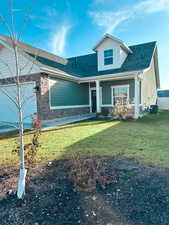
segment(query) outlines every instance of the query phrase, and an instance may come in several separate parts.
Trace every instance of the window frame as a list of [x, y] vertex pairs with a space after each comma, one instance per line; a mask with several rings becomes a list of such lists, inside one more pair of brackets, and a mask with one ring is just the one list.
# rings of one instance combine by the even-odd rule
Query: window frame
[[125, 84], [123, 85], [115, 85], [111, 86], [111, 100], [112, 106], [116, 106], [114, 103], [114, 97], [113, 90], [114, 88], [118, 88], [127, 87], [127, 101], [129, 105], [130, 93], [130, 85], [129, 84]]
[[[114, 53], [113, 49], [107, 49], [105, 50], [104, 51], [104, 55], [103, 53], [104, 59], [104, 66], [113, 65], [114, 57], [113, 58]], [[105, 56], [105, 52], [108, 51], [112, 51], [112, 56]], [[105, 59], [112, 59], [112, 63], [106, 64], [105, 63]]]

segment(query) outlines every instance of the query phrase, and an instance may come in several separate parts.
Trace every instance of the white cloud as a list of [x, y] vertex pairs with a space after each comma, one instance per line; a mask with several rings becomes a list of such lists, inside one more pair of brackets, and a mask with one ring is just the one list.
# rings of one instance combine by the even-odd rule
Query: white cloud
[[90, 14], [93, 18], [94, 23], [103, 28], [105, 33], [113, 33], [114, 31], [121, 23], [129, 18], [130, 18], [130, 13], [129, 13], [125, 11], [113, 12], [102, 11], [98, 12], [90, 12]]
[[135, 5], [135, 10], [138, 11], [142, 11], [142, 9], [144, 14], [144, 12], [147, 13], [154, 13], [162, 11], [169, 11], [169, 0], [144, 0], [139, 3]]
[[70, 25], [63, 25], [65, 24], [62, 25], [57, 27], [56, 31], [52, 33], [51, 43], [51, 47], [52, 53], [59, 55], [62, 55], [64, 52], [65, 47], [67, 38], [67, 35], [71, 27]]
[[[118, 11], [103, 11], [105, 10], [90, 11], [89, 14], [93, 19], [93, 22], [99, 26], [99, 27], [103, 28], [104, 32], [109, 33], [113, 33], [116, 28], [123, 22], [127, 20], [131, 19], [137, 16], [147, 14], [161, 12], [169, 12], [169, 0], [143, 0], [138, 3], [130, 7], [131, 8], [122, 9]], [[99, 2], [103, 1], [102, 2], [105, 0], [96, 0], [95, 1]]]
[[64, 55], [65, 48], [67, 39], [67, 36], [72, 26], [70, 21], [68, 19], [69, 16], [66, 13], [62, 14], [58, 13], [55, 8], [46, 7], [45, 9], [44, 7], [44, 15], [45, 16], [37, 18], [39, 19], [36, 25], [39, 29], [47, 31], [49, 35], [47, 36], [49, 37], [46, 41], [47, 50], [57, 55]]

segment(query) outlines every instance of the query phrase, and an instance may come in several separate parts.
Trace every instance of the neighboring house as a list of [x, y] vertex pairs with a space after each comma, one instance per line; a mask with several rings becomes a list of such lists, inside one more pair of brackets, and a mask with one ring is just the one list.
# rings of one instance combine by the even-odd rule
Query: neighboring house
[[[160, 87], [157, 48], [156, 42], [145, 43], [131, 46], [127, 46], [124, 42], [108, 34], [107, 34], [93, 47], [94, 53], [85, 55], [68, 58], [63, 58], [20, 42], [18, 42], [19, 54], [19, 58], [21, 66], [21, 79], [23, 83], [23, 89], [26, 93], [25, 96], [34, 95], [34, 100], [27, 104], [25, 111], [25, 115], [27, 116], [36, 112], [40, 117], [42, 121], [51, 120], [85, 114], [92, 112], [100, 112], [104, 109], [111, 111], [114, 106], [118, 104], [120, 99], [125, 104], [133, 104], [134, 116], [137, 119], [140, 115], [141, 109], [157, 103], [157, 89]], [[13, 73], [13, 77], [9, 77], [9, 68], [0, 59], [0, 78], [1, 87], [5, 87], [11, 92], [15, 90], [14, 80], [15, 72], [15, 64], [9, 37], [0, 34], [0, 58], [4, 61], [10, 64], [10, 68]], [[0, 95], [0, 109], [4, 108], [0, 112], [1, 120], [14, 122], [16, 118], [11, 110], [8, 110], [9, 102], [2, 92]], [[32, 61], [35, 64], [32, 66]]]
[[158, 100], [157, 100], [159, 108], [160, 109], [169, 110], [169, 90], [158, 90], [157, 94], [158, 96]]

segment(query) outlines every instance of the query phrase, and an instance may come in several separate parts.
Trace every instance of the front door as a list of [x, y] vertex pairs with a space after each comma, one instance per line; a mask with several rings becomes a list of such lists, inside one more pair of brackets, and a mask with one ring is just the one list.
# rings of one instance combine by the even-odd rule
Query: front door
[[95, 113], [96, 111], [96, 90], [91, 90], [91, 102], [92, 112]]

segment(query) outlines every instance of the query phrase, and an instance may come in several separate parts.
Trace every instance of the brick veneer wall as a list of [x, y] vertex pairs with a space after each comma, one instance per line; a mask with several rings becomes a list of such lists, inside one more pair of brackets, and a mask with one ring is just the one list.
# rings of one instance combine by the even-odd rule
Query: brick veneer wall
[[83, 114], [91, 112], [89, 107], [69, 108], [65, 109], [50, 109], [49, 94], [49, 81], [47, 76], [41, 76], [40, 82], [41, 84], [41, 88], [40, 111], [41, 119], [44, 120], [51, 120], [59, 118], [69, 117]]

